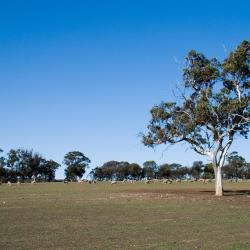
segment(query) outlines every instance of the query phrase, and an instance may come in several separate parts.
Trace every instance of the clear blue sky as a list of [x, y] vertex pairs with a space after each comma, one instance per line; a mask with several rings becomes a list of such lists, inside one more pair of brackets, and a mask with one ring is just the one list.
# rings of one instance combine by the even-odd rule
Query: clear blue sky
[[[7, 151], [11, 148], [32, 148], [47, 157], [61, 162], [65, 153], [71, 150], [80, 150], [93, 161], [90, 167], [95, 167], [109, 160], [124, 160], [141, 164], [147, 160], [154, 160], [158, 163], [173, 162], [189, 165], [195, 160], [206, 160], [182, 145], [170, 147], [160, 147], [155, 151], [141, 145], [138, 133], [145, 130], [149, 117], [149, 108], [163, 100], [173, 100], [173, 90], [180, 79], [183, 59], [190, 49], [194, 49], [203, 52], [209, 57], [216, 56], [221, 59], [244, 39], [250, 40], [250, 0], [226, 1], [150, 1], [142, 0], [110, 1], [92, 0], [86, 1], [40, 0], [10, 1], [0, 2], [0, 95], [1, 115], [0, 138], [0, 147]], [[249, 140], [237, 140], [232, 147], [250, 162]], [[57, 172], [57, 177], [63, 177], [63, 168]]]

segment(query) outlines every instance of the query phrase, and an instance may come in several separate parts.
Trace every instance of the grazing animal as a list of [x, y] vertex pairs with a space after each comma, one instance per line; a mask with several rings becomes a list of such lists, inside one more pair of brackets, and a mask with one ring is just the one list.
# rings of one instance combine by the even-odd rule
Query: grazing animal
[[64, 180], [64, 183], [67, 184], [68, 184], [68, 181]]
[[7, 184], [9, 186], [11, 186], [12, 185], [10, 181], [8, 181]]
[[207, 179], [206, 178], [205, 183], [209, 183], [213, 181], [211, 179]]
[[112, 185], [117, 184], [117, 182], [116, 181], [112, 181], [111, 184]]
[[165, 179], [163, 182], [163, 183], [168, 184], [172, 184], [173, 181], [170, 179]]

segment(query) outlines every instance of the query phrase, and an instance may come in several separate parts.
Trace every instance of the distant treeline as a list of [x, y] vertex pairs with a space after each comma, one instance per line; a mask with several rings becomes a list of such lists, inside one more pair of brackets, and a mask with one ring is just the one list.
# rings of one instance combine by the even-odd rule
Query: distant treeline
[[[48, 182], [55, 180], [55, 172], [60, 166], [60, 164], [52, 160], [48, 160], [43, 157], [38, 153], [34, 153], [32, 150], [18, 149], [16, 150], [12, 149], [7, 153], [7, 157], [1, 156], [0, 159], [0, 182], [4, 182], [8, 181], [13, 182], [21, 181], [26, 182], [33, 180], [38, 180]], [[4, 150], [0, 150], [1, 154]]]
[[[166, 163], [158, 166], [154, 161], [147, 161], [141, 166], [135, 163], [129, 164], [131, 163], [125, 162], [109, 161], [102, 166], [96, 168], [92, 170], [91, 174], [93, 179], [100, 180], [125, 180], [132, 179], [130, 180], [151, 179], [214, 179], [214, 170], [211, 164], [205, 164], [201, 161], [195, 161], [191, 167], [187, 167], [176, 163], [170, 164]], [[239, 178], [242, 179], [246, 178], [250, 179], [250, 164], [245, 161], [242, 157], [238, 156], [238, 154], [234, 152], [228, 158], [228, 164], [224, 168], [223, 177], [229, 179], [235, 179]]]
[[[22, 149], [12, 149], [3, 157], [3, 151], [4, 150], [0, 149], [0, 182], [24, 182], [39, 181], [48, 182], [55, 181], [55, 175], [56, 171], [61, 165], [55, 161], [51, 159], [46, 159], [40, 154], [32, 150]], [[90, 161], [84, 154], [78, 151], [72, 151], [65, 154], [63, 162], [62, 162], [65, 167], [65, 175], [67, 180], [76, 181], [81, 178], [84, 174], [86, 169], [89, 165]]]
[[[176, 163], [170, 164], [166, 163], [158, 166], [155, 161], [145, 161], [142, 167], [136, 163], [121, 162], [115, 161], [108, 161], [101, 166], [95, 168], [90, 172], [89, 177], [96, 180], [129, 180], [152, 179], [201, 179], [214, 179], [214, 170], [211, 164], [205, 164], [200, 161], [195, 161], [191, 167], [183, 166]], [[20, 149], [11, 149], [4, 158], [3, 154], [3, 150], [0, 149], [0, 182], [18, 182], [16, 181], [24, 182], [39, 181], [48, 182], [55, 181], [55, 176], [56, 170], [62, 165], [51, 159], [46, 159], [32, 150]], [[81, 179], [89, 166], [90, 159], [82, 153], [78, 151], [72, 151], [65, 154], [62, 164], [65, 166], [65, 179], [68, 181], [77, 181]], [[244, 179], [250, 179], [250, 163], [247, 163], [243, 157], [239, 156], [237, 152], [233, 152], [228, 156], [226, 165], [223, 169], [223, 177], [229, 179], [239, 178]]]

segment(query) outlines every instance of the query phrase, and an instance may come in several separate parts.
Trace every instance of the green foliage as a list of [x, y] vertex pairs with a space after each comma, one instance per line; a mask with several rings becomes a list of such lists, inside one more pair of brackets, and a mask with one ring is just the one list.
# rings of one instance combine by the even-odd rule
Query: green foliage
[[207, 179], [213, 179], [214, 177], [213, 168], [212, 164], [204, 164], [200, 160], [193, 163], [192, 167], [186, 167], [179, 164], [175, 163], [170, 164], [166, 163], [159, 166], [153, 161], [146, 161], [143, 165], [142, 169], [138, 164], [134, 163], [131, 164], [127, 162], [108, 161], [101, 166], [96, 168], [91, 171], [92, 178], [99, 180], [119, 180], [117, 181], [128, 180], [153, 179], [155, 178], [160, 179], [166, 178], [169, 179], [187, 179], [191, 178], [196, 179], [202, 178]]
[[204, 167], [202, 177], [204, 179], [213, 179], [215, 178], [213, 166], [210, 162], [209, 164], [204, 165]]
[[[1, 156], [0, 157], [0, 168], [2, 168], [6, 166], [6, 161], [5, 157]], [[3, 151], [0, 147], [0, 154], [4, 152]]]
[[86, 169], [91, 161], [82, 153], [78, 151], [71, 151], [73, 152], [69, 152], [64, 156], [64, 160], [63, 163], [68, 167], [65, 169], [65, 173], [66, 179], [73, 181], [77, 181], [77, 177], [80, 178], [82, 178], [83, 174], [84, 174]]
[[190, 171], [192, 176], [196, 179], [199, 179], [201, 176], [202, 171], [204, 167], [203, 162], [201, 161], [195, 161], [192, 166]]
[[250, 80], [249, 82], [250, 72], [249, 66], [250, 60], [250, 43], [247, 41], [243, 41], [241, 44], [234, 52], [230, 53], [229, 57], [226, 59], [222, 65], [223, 70], [222, 74], [223, 80], [223, 82], [226, 88], [227, 88], [231, 91], [237, 92], [237, 84], [238, 86], [240, 91], [245, 88], [248, 89], [250, 88]]
[[18, 150], [11, 149], [8, 154], [7, 165], [11, 172], [12, 172], [11, 176], [11, 180], [14, 181], [18, 178], [20, 178], [23, 180], [31, 180], [32, 176], [38, 177], [37, 176], [41, 171], [44, 160], [38, 153], [34, 153], [32, 150], [16, 149]]
[[129, 177], [131, 177], [133, 179], [139, 179], [141, 175], [142, 171], [142, 168], [136, 163], [131, 163], [133, 164], [129, 164], [128, 169], [129, 169], [128, 174], [129, 172]]
[[55, 178], [55, 172], [60, 166], [60, 164], [52, 160], [45, 160], [43, 167], [43, 171], [41, 171], [41, 176], [40, 178], [45, 181], [48, 181], [49, 182], [54, 180]]
[[157, 174], [158, 170], [158, 167], [156, 163], [154, 162], [156, 161], [147, 161], [143, 163], [143, 171], [142, 169], [143, 178], [152, 179], [150, 178], [155, 178]]
[[170, 165], [166, 163], [167, 164], [163, 164], [159, 166], [158, 177], [161, 178], [171, 178], [172, 173], [171, 171], [171, 167]]
[[233, 178], [237, 179], [240, 178], [246, 178], [248, 175], [248, 165], [245, 159], [241, 156], [239, 156], [237, 152], [232, 152], [227, 158], [228, 163], [225, 167], [224, 169], [224, 173], [226, 178]]
[[210, 156], [215, 166], [220, 163], [224, 163], [224, 157], [236, 136], [239, 135], [247, 138], [249, 130], [250, 118], [250, 96], [249, 92], [250, 74], [250, 42], [244, 41], [221, 63], [216, 59], [208, 59], [202, 54], [195, 51], [191, 51], [186, 58], [186, 66], [183, 72], [183, 79], [184, 87], [182, 97], [177, 103], [171, 102], [163, 102], [155, 106], [151, 110], [151, 114], [152, 118], [148, 126], [148, 132], [144, 134], [142, 140], [144, 145], [152, 147], [159, 144], [186, 142], [198, 153], [203, 155]]
[[93, 177], [94, 179], [103, 180], [118, 180], [133, 179], [133, 180], [142, 178], [141, 177], [142, 171], [142, 169], [138, 164], [134, 163], [131, 164], [127, 162], [110, 161], [105, 163], [104, 162], [103, 166], [95, 168], [93, 171]]
[[[53, 181], [55, 178], [55, 171], [60, 165], [53, 160], [49, 160], [49, 161], [44, 158], [38, 153], [33, 152], [33, 150], [17, 149], [11, 149], [7, 154], [6, 158], [0, 156], [0, 179], [5, 182], [7, 181], [16, 182], [17, 180], [24, 181], [30, 181], [34, 179], [41, 181]], [[4, 152], [1, 149], [0, 152]]]

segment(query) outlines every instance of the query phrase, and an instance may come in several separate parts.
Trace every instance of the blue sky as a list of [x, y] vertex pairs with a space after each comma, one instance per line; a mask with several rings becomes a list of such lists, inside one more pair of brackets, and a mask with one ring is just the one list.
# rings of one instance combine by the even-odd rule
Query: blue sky
[[[250, 24], [250, 2], [246, 0], [238, 1], [135, 1], [94, 1], [55, 1], [22, 0], [18, 1], [0, 1], [0, 97], [1, 112], [0, 147], [7, 151], [11, 148], [32, 148], [47, 157], [61, 162], [65, 153], [71, 150], [80, 150], [92, 160], [91, 167], [96, 167], [109, 160], [124, 160], [141, 164], [147, 160], [154, 160], [158, 163], [173, 162], [189, 165], [195, 160], [206, 160], [194, 153], [184, 145], [161, 147], [155, 150], [149, 149], [141, 145], [138, 134], [146, 129], [150, 108], [162, 100], [173, 100], [173, 92], [181, 78], [181, 71], [185, 55], [193, 48], [211, 57], [223, 58], [244, 39], [250, 40], [249, 28]], [[249, 141], [237, 139], [231, 150], [236, 150], [250, 162]], [[63, 177], [63, 168], [57, 172], [57, 177]]]

